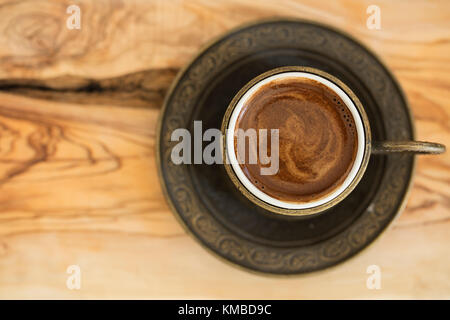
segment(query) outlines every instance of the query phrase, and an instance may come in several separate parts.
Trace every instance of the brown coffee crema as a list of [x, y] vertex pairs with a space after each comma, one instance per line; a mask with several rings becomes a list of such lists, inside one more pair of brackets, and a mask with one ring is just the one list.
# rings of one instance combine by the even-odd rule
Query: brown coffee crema
[[[353, 117], [343, 101], [330, 89], [318, 81], [304, 78], [286, 78], [273, 81], [261, 87], [244, 106], [239, 115], [236, 125], [236, 130], [261, 129], [279, 129], [279, 172], [273, 175], [261, 175], [260, 167], [269, 167], [269, 165], [261, 165], [259, 158], [256, 164], [248, 163], [249, 144], [247, 139], [245, 153], [245, 163], [240, 165], [245, 175], [259, 190], [272, 197], [282, 201], [298, 203], [303, 203], [317, 200], [325, 196], [341, 185], [349, 173], [357, 153], [357, 134]], [[271, 151], [270, 136], [268, 133], [268, 155]], [[235, 138], [235, 149], [237, 153], [237, 138]], [[253, 152], [259, 152], [259, 146]]]

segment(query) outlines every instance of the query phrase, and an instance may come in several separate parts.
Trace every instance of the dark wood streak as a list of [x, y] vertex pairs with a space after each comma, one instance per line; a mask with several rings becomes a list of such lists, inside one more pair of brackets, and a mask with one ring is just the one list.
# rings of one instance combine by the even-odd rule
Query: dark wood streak
[[[35, 235], [46, 234], [61, 234], [65, 235], [72, 234], [83, 234], [87, 235], [91, 234], [96, 235], [114, 235], [130, 237], [154, 238], [157, 237], [163, 239], [167, 239], [188, 238], [187, 234], [184, 232], [174, 232], [170, 234], [162, 234], [155, 232], [151, 232], [147, 231], [143, 232], [139, 231], [131, 231], [113, 230], [89, 229], [76, 228], [72, 229], [58, 230], [53, 230], [33, 229], [2, 233], [4, 237], [9, 239], [16, 236], [28, 235], [37, 234]], [[6, 245], [5, 250], [9, 248]]]
[[432, 226], [438, 224], [444, 224], [450, 222], [450, 217], [443, 217], [445, 218], [428, 220], [425, 221], [414, 223], [401, 224], [393, 226], [393, 229], [400, 229], [415, 228], [419, 227]]
[[419, 182], [416, 182], [415, 184], [415, 188], [426, 192], [430, 194], [434, 194], [439, 196], [441, 199], [442, 200], [441, 203], [442, 204], [447, 207], [450, 208], [450, 197], [448, 196], [443, 192], [436, 190], [430, 188], [426, 186]]
[[0, 257], [2, 256], [6, 256], [7, 253], [9, 248], [7, 243], [5, 242], [0, 242]]
[[408, 211], [410, 214], [416, 211], [420, 211], [420, 210], [432, 208], [434, 206], [438, 204], [438, 202], [436, 201], [430, 200], [426, 200], [421, 203], [421, 204], [414, 206], [409, 206]]
[[147, 70], [107, 79], [100, 79], [84, 78], [72, 76], [67, 76], [48, 79], [10, 79], [0, 80], [0, 91], [16, 94], [33, 98], [43, 99], [53, 101], [61, 101], [69, 103], [124, 106], [123, 107], [153, 108], [157, 109], [161, 107], [166, 92], [174, 78], [178, 70], [173, 68], [161, 69]]
[[24, 163], [18, 165], [14, 167], [5, 173], [3, 177], [0, 178], [0, 185], [15, 177], [16, 176], [24, 173], [32, 167], [37, 164], [46, 160], [48, 156], [49, 144], [44, 141], [43, 137], [50, 132], [49, 127], [42, 127], [28, 136], [28, 144], [34, 151], [34, 156], [29, 160]]

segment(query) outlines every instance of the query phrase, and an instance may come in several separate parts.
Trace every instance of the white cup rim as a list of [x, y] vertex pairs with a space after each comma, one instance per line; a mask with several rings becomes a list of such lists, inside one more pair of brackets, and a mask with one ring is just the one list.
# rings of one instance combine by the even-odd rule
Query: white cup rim
[[[232, 111], [228, 124], [225, 141], [227, 156], [234, 172], [238, 179], [247, 190], [255, 197], [262, 201], [278, 208], [294, 210], [311, 209], [331, 202], [344, 192], [352, 183], [357, 177], [359, 171], [363, 163], [366, 142], [365, 131], [361, 115], [355, 104], [346, 92], [335, 83], [317, 74], [305, 71], [286, 71], [271, 75], [259, 81], [252, 86], [242, 95]], [[235, 128], [238, 117], [245, 103], [264, 85], [272, 81], [290, 78], [299, 78], [299, 77], [318, 81], [326, 86], [341, 98], [351, 113], [354, 120], [357, 134], [357, 153], [351, 169], [344, 180], [342, 184], [326, 195], [313, 201], [303, 203], [282, 201], [272, 197], [258, 189], [247, 177], [243, 172], [237, 160], [235, 151], [234, 138]]]

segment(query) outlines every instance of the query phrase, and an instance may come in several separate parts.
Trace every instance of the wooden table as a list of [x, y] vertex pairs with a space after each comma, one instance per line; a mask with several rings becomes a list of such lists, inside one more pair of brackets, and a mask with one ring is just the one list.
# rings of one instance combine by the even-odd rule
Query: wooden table
[[[450, 298], [450, 153], [438, 156], [421, 156], [418, 162], [415, 181], [406, 209], [379, 241], [351, 260], [326, 271], [292, 278], [275, 278], [251, 274], [228, 265], [210, 255], [185, 233], [169, 210], [161, 191], [155, 163], [155, 126], [164, 95], [179, 68], [185, 64], [205, 42], [242, 23], [265, 17], [290, 16], [307, 18], [327, 23], [347, 31], [378, 53], [398, 78], [409, 99], [416, 123], [418, 139], [450, 144], [450, 2], [446, 0], [400, 1], [322, 1], [314, 0], [292, 1], [234, 0], [220, 1], [75, 1], [0, 1], [0, 298], [307, 298]], [[381, 290], [370, 290], [366, 288], [367, 267], [373, 264], [380, 266], [382, 274]], [[381, 30], [371, 30], [366, 27], [367, 7], [375, 3], [381, 8]], [[81, 29], [68, 30], [66, 8], [73, 2], [81, 7]], [[66, 285], [67, 269], [71, 264], [81, 267], [81, 289], [69, 290]]]

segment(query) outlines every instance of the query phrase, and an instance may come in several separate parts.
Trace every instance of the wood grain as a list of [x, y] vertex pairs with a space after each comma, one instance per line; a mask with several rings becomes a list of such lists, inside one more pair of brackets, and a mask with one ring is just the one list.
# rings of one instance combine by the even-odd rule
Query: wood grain
[[[65, 25], [67, 1], [0, 1], [0, 164], [0, 298], [338, 298], [450, 298], [450, 258], [448, 246], [450, 239], [450, 154], [418, 157], [417, 175], [406, 209], [382, 238], [355, 258], [326, 271], [293, 278], [274, 278], [251, 274], [234, 268], [210, 255], [182, 230], [165, 203], [157, 176], [154, 151], [156, 122], [163, 97], [177, 70], [185, 64], [205, 42], [239, 24], [260, 18], [278, 15], [303, 17], [328, 23], [351, 33], [379, 54], [396, 75], [409, 98], [416, 122], [418, 139], [450, 144], [450, 87], [449, 66], [450, 40], [450, 3], [446, 1], [376, 1], [381, 8], [382, 30], [367, 30], [366, 25], [366, 9], [371, 1], [188, 1], [75, 1], [82, 9], [82, 30], [68, 30]], [[380, 265], [382, 272], [382, 290], [366, 289], [366, 267], [372, 264]], [[82, 286], [80, 290], [68, 290], [66, 268], [73, 263], [82, 269]]]
[[178, 70], [167, 68], [165, 69], [155, 69], [132, 73], [117, 77], [104, 79], [91, 79], [74, 76], [61, 76], [56, 78], [42, 79], [0, 79], [0, 91], [6, 92], [29, 97], [54, 101], [60, 101], [79, 104], [87, 103], [101, 105], [111, 105], [127, 107], [160, 108], [163, 102], [165, 94], [172, 81], [173, 81]]

